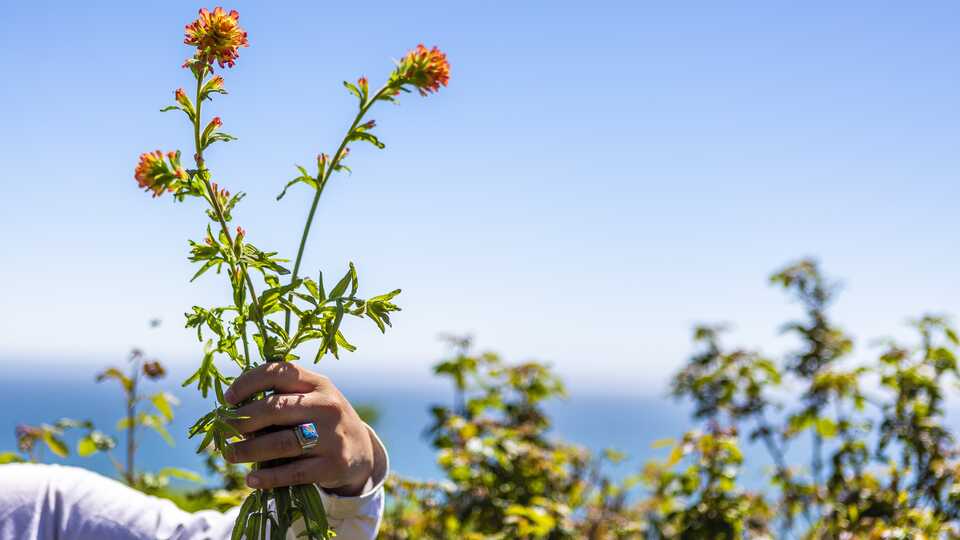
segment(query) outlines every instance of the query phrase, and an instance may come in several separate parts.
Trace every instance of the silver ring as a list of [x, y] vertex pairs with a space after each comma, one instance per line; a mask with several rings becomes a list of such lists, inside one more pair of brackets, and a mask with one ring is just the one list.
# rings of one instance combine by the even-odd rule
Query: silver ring
[[301, 424], [293, 428], [294, 433], [303, 451], [305, 451], [316, 446], [319, 442], [319, 434], [316, 426], [313, 422]]

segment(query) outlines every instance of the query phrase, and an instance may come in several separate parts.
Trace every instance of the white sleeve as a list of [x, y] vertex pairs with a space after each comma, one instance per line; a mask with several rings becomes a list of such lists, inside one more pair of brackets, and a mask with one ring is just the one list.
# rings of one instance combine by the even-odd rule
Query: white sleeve
[[[181, 510], [170, 501], [147, 495], [132, 489], [121, 483], [84, 469], [57, 465], [11, 464], [0, 466], [0, 540], [135, 540], [161, 539], [168, 540], [224, 540], [229, 538], [239, 510], [234, 508], [225, 513], [209, 510], [191, 513]], [[374, 431], [368, 427], [375, 447], [374, 473], [359, 497], [342, 497], [320, 490], [320, 496], [338, 540], [371, 540], [375, 538], [383, 515], [384, 498], [383, 485], [390, 468], [387, 452]], [[302, 524], [294, 524], [287, 537], [293, 539], [302, 530]]]
[[[234, 508], [225, 513], [210, 510], [191, 513], [181, 510], [170, 501], [146, 495], [114, 480], [80, 468], [55, 465], [23, 464], [0, 465], [0, 540], [147, 540], [152, 539], [175, 540], [212, 540], [229, 538], [239, 509]], [[384, 482], [389, 471], [389, 459], [381, 441], [368, 425], [375, 451], [375, 470], [363, 494], [356, 497], [341, 497], [319, 490], [331, 525], [337, 533], [336, 540], [372, 540], [376, 537], [384, 509]], [[302, 524], [297, 524], [288, 531], [288, 538], [293, 539], [302, 529]]]
[[55, 465], [27, 464], [0, 465], [0, 540], [146, 540], [150, 539], [183, 540], [229, 538], [235, 511], [232, 516], [213, 511], [190, 513], [181, 510], [170, 501], [150, 496], [134, 490], [119, 482], [80, 468]]

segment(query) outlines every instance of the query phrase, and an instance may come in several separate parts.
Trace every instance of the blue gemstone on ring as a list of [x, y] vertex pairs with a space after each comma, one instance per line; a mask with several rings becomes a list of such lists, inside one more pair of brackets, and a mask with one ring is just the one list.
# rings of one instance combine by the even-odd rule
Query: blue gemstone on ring
[[309, 442], [318, 440], [319, 436], [315, 424], [311, 423], [305, 423], [298, 426], [298, 429], [300, 434], [304, 440]]

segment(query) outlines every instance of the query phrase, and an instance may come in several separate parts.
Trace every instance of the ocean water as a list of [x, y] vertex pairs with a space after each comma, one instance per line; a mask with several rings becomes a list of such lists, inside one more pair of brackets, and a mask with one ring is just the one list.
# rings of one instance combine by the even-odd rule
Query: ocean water
[[[547, 406], [554, 423], [551, 433], [556, 438], [581, 444], [595, 450], [613, 448], [627, 453], [630, 458], [611, 472], [619, 476], [636, 470], [650, 457], [663, 457], [667, 450], [651, 448], [654, 441], [679, 435], [691, 425], [683, 406], [666, 397], [606, 396], [593, 392], [582, 393], [572, 392], [568, 398], [551, 402]], [[118, 437], [123, 436], [114, 427], [124, 412], [119, 385], [114, 381], [95, 384], [92, 374], [62, 373], [46, 377], [35, 375], [12, 375], [9, 370], [0, 373], [0, 452], [15, 449], [15, 426], [21, 423], [32, 424], [51, 423], [62, 417], [94, 421], [101, 430]], [[393, 471], [402, 475], [423, 479], [438, 479], [442, 474], [435, 464], [435, 454], [423, 434], [430, 421], [429, 407], [433, 404], [452, 402], [452, 394], [440, 385], [400, 381], [375, 387], [353, 381], [338, 381], [338, 385], [352, 403], [376, 406], [380, 415], [375, 427], [388, 449]], [[176, 373], [159, 383], [147, 383], [146, 392], [163, 389], [176, 395], [181, 401], [169, 430], [177, 442], [172, 448], [151, 430], [141, 430], [137, 467], [141, 470], [155, 470], [165, 466], [175, 466], [203, 473], [202, 459], [193, 452], [198, 441], [186, 439], [186, 428], [212, 406], [213, 399], [203, 400], [193, 388], [179, 388], [180, 374]], [[74, 455], [62, 460], [47, 452], [45, 457], [53, 461], [86, 467], [112, 476], [115, 472], [106, 456], [100, 455], [84, 458]], [[71, 444], [77, 437], [68, 435]], [[124, 453], [115, 451], [119, 459]]]

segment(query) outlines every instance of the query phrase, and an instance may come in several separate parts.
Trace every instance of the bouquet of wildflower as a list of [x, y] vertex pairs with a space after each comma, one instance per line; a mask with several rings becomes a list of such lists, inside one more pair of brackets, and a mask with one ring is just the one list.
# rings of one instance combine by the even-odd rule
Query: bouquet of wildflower
[[[381, 149], [384, 145], [373, 132], [376, 123], [365, 116], [378, 102], [394, 102], [401, 93], [415, 89], [424, 96], [448, 84], [449, 65], [443, 52], [420, 45], [400, 59], [382, 87], [372, 91], [365, 76], [343, 84], [358, 100], [358, 111], [337, 149], [331, 154], [319, 153], [315, 175], [298, 166], [299, 175], [287, 183], [278, 199], [293, 185], [303, 183], [314, 190], [291, 273], [277, 253], [253, 245], [243, 227], [231, 226], [233, 213], [243, 193], [230, 194], [206, 163], [205, 152], [211, 145], [235, 139], [221, 129], [224, 122], [217, 116], [204, 120], [203, 107], [216, 94], [226, 94], [224, 77], [214, 74], [215, 62], [220, 69], [234, 67], [241, 47], [248, 47], [247, 33], [239, 26], [239, 13], [218, 8], [211, 11], [201, 8], [198, 19], [187, 25], [185, 43], [196, 49], [183, 65], [196, 81], [190, 95], [182, 88], [174, 92], [175, 103], [162, 111], [183, 111], [193, 130], [193, 167], [183, 166], [180, 151], [142, 153], [134, 175], [140, 187], [157, 197], [169, 191], [177, 202], [192, 198], [203, 200], [210, 222], [201, 241], [191, 241], [189, 260], [199, 265], [194, 280], [212, 268], [224, 272], [232, 290], [232, 305], [209, 307], [194, 306], [187, 316], [187, 327], [194, 328], [205, 349], [199, 368], [183, 385], [195, 384], [205, 398], [212, 388], [219, 405], [192, 425], [188, 435], [202, 437], [198, 453], [212, 445], [222, 454], [231, 439], [242, 436], [231, 423], [239, 417], [223, 398], [223, 385], [232, 382], [217, 366], [217, 359], [231, 360], [243, 373], [263, 363], [297, 360], [297, 348], [308, 342], [318, 342], [315, 362], [328, 353], [338, 356], [341, 349], [355, 350], [340, 329], [346, 316], [370, 318], [383, 332], [390, 323], [390, 313], [400, 310], [393, 302], [400, 289], [364, 299], [358, 297], [358, 278], [353, 263], [332, 288], [325, 287], [322, 274], [315, 280], [300, 275], [301, 263], [318, 202], [331, 175], [349, 169], [344, 162], [352, 143], [369, 143]], [[326, 539], [332, 536], [317, 489], [311, 486], [294, 486], [287, 488], [255, 491], [243, 502], [232, 538], [266, 538], [269, 523], [270, 538], [283, 538], [291, 523], [302, 517], [308, 537]]]

